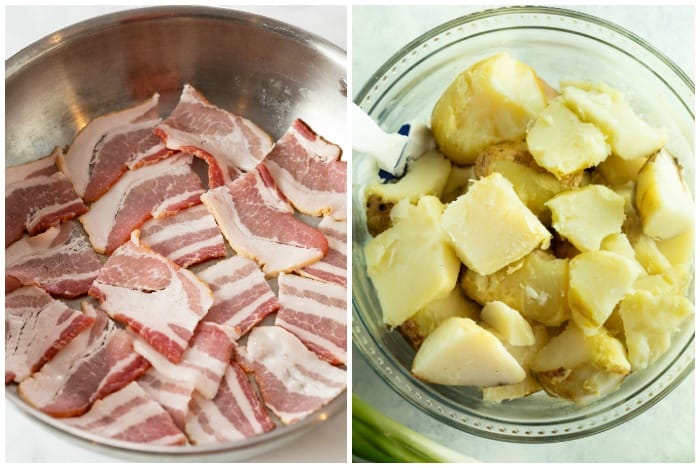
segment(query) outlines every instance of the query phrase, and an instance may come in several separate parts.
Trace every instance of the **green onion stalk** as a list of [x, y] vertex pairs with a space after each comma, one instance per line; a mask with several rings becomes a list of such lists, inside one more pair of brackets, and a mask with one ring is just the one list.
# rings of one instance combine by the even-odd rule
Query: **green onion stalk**
[[395, 421], [384, 415], [353, 393], [352, 398], [352, 452], [354, 461], [379, 462], [475, 462], [476, 460], [449, 449]]

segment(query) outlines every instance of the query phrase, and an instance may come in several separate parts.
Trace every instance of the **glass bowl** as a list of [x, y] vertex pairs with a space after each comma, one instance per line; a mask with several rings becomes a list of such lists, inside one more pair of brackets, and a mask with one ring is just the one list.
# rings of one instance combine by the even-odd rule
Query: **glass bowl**
[[[258, 15], [229, 9], [194, 6], [162, 6], [122, 11], [93, 18], [57, 31], [23, 49], [6, 61], [5, 102], [5, 165], [10, 166], [30, 161], [49, 153], [54, 146], [70, 144], [76, 132], [95, 116], [136, 104], [158, 92], [161, 96], [161, 114], [166, 115], [177, 103], [183, 82], [189, 82], [216, 104], [249, 118], [278, 139], [296, 117], [302, 118], [328, 139], [342, 144], [345, 137], [345, 108], [346, 52], [318, 36], [288, 24]], [[280, 424], [271, 432], [243, 440], [210, 445], [166, 447], [119, 441], [74, 428], [31, 407], [17, 395], [17, 385], [11, 384], [5, 387], [5, 399], [38, 423], [42, 423], [73, 444], [80, 444], [111, 456], [141, 461], [230, 461], [246, 459], [271, 451], [298, 438], [343, 412], [346, 407], [346, 392], [298, 423], [286, 426]]]
[[[456, 75], [481, 58], [503, 51], [528, 64], [555, 88], [561, 79], [603, 81], [624, 92], [636, 111], [652, 125], [665, 127], [668, 133], [668, 148], [684, 165], [687, 182], [694, 194], [694, 84], [673, 62], [639, 37], [609, 22], [580, 13], [554, 8], [510, 7], [486, 11], [459, 18], [435, 28], [411, 42], [385, 63], [357, 95], [355, 101], [387, 131], [397, 131], [403, 123], [416, 119], [428, 124], [434, 103]], [[539, 392], [526, 398], [498, 403], [484, 402], [478, 388], [432, 385], [414, 378], [409, 371], [415, 353], [406, 339], [383, 324], [378, 299], [366, 272], [363, 246], [370, 237], [367, 231], [362, 197], [363, 171], [356, 159], [353, 163], [353, 342], [381, 378], [402, 397], [430, 416], [462, 431], [494, 439], [519, 442], [548, 442], [578, 438], [611, 428], [645, 411], [674, 389], [694, 369], [694, 323], [692, 319], [674, 336], [672, 348], [651, 366], [628, 376], [617, 391], [586, 406], [580, 406]]]

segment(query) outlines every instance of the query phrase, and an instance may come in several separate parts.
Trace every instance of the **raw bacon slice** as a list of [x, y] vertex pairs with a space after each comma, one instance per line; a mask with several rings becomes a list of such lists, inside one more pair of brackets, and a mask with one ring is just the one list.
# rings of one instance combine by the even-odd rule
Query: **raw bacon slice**
[[83, 331], [64, 348], [38, 372], [21, 382], [18, 389], [20, 396], [31, 405], [52, 416], [61, 418], [81, 415], [86, 412], [94, 401], [123, 388], [146, 371], [151, 365], [134, 351], [131, 338], [126, 331], [117, 328], [104, 312], [96, 308], [86, 301], [81, 304], [86, 315], [96, 320], [91, 327]]
[[210, 259], [224, 257], [226, 253], [226, 245], [214, 218], [204, 206], [200, 204], [186, 209], [166, 218], [158, 219], [152, 219], [144, 223], [139, 230], [141, 243], [149, 246], [152, 250], [170, 259], [181, 267], [187, 267]]
[[134, 343], [136, 351], [150, 362], [159, 374], [171, 380], [191, 383], [193, 388], [209, 399], [215, 396], [221, 380], [231, 356], [233, 343], [226, 332], [218, 324], [201, 322], [198, 326], [190, 341], [189, 346], [182, 355], [181, 361], [177, 364], [173, 364], [152, 347], [142, 340], [137, 338]]
[[318, 229], [326, 236], [329, 244], [329, 250], [325, 257], [315, 263], [301, 269], [297, 272], [304, 276], [324, 281], [331, 282], [347, 286], [347, 223], [344, 221], [339, 221], [335, 220], [330, 217], [324, 217], [318, 225]]
[[328, 243], [323, 233], [294, 217], [292, 208], [279, 192], [264, 163], [261, 163], [254, 171], [247, 173], [228, 185], [213, 189], [202, 195], [201, 199], [216, 219], [218, 224], [232, 248], [239, 254], [257, 260], [268, 277], [275, 276], [281, 272], [290, 272], [317, 261], [327, 253]]
[[310, 351], [292, 334], [277, 326], [257, 326], [251, 331], [245, 348], [238, 348], [237, 352], [240, 362], [245, 369], [253, 373], [265, 403], [285, 424], [291, 424], [298, 421], [319, 409], [343, 392], [346, 387], [346, 371], [318, 358], [314, 353]]
[[88, 234], [93, 247], [97, 252], [110, 254], [120, 245], [127, 241], [132, 231], [140, 226], [151, 217], [162, 217], [200, 203], [199, 197], [204, 191], [201, 181], [190, 167], [191, 155], [181, 154], [126, 172], [109, 191], [91, 206], [89, 212], [79, 218]]
[[130, 108], [100, 116], [92, 120], [77, 134], [65, 155], [60, 155], [57, 162], [60, 168], [72, 182], [76, 192], [88, 203], [94, 202], [107, 192], [128, 168], [132, 168], [167, 157], [171, 153], [152, 130], [161, 120], [158, 116], [158, 108], [159, 94], [154, 94], [151, 99]]
[[79, 417], [64, 419], [64, 423], [100, 436], [141, 444], [162, 445], [184, 445], [187, 440], [184, 434], [174, 423], [170, 416], [157, 402], [150, 398], [142, 388], [134, 381], [120, 390], [94, 403], [91, 409], [85, 414]]
[[155, 131], [163, 140], [168, 148], [195, 154], [209, 164], [209, 188], [227, 184], [239, 176], [241, 171], [249, 171], [254, 169], [270, 150], [273, 144], [272, 138], [251, 121], [212, 105], [202, 94], [189, 84], [185, 84], [178, 104], [169, 117], [156, 127]]
[[333, 364], [342, 364], [346, 363], [347, 333], [346, 319], [347, 311], [347, 289], [340, 285], [318, 281], [313, 279], [287, 274], [282, 274], [278, 277], [280, 309], [276, 316], [275, 325], [280, 326], [296, 335], [308, 348], [316, 353], [320, 358]]
[[184, 382], [172, 379], [168, 379], [158, 372], [155, 368], [150, 367], [137, 381], [147, 394], [161, 405], [169, 414], [177, 426], [184, 431], [190, 401], [194, 390], [194, 385], [190, 382]]
[[61, 150], [57, 147], [50, 155], [35, 161], [23, 165], [7, 168], [5, 174], [5, 247], [21, 238], [25, 229], [31, 235], [37, 234], [51, 227], [87, 212], [88, 208], [75, 192], [71, 183], [56, 166], [55, 161]]
[[70, 298], [85, 294], [102, 267], [102, 261], [91, 247], [79, 224], [75, 221], [69, 221], [57, 227], [53, 227], [42, 233], [32, 237], [25, 236], [5, 250], [6, 291], [14, 290], [20, 285], [35, 285], [54, 295]]
[[76, 337], [82, 331], [94, 323], [95, 319], [70, 308], [60, 301], [54, 299], [44, 291], [36, 287], [28, 286], [19, 289], [5, 296], [5, 383], [22, 381], [38, 370]]
[[179, 362], [199, 321], [206, 313], [213, 301], [211, 291], [192, 272], [179, 267], [169, 260], [147, 248], [139, 246], [137, 236], [132, 236], [132, 240], [119, 247], [107, 261], [88, 292], [100, 301], [103, 309], [115, 320], [126, 325], [172, 362]]
[[207, 399], [195, 391], [192, 399], [185, 429], [189, 438], [193, 443], [202, 445], [230, 441], [240, 440], [271, 431], [275, 426], [244, 372], [237, 364], [233, 363], [227, 367], [217, 394], [213, 399]]
[[336, 219], [346, 219], [346, 200], [347, 162], [339, 160], [342, 152], [338, 146], [330, 143], [320, 137], [301, 120], [297, 119], [264, 159], [266, 165], [281, 191], [298, 211], [314, 216], [329, 215]]
[[214, 295], [214, 302], [207, 315], [203, 318], [203, 322], [214, 322], [224, 326], [235, 341], [245, 334], [254, 326], [279, 308], [279, 303], [276, 296], [265, 279], [264, 275], [254, 261], [241, 256], [232, 256], [213, 265], [198, 273], [199, 278], [203, 280], [208, 284]]

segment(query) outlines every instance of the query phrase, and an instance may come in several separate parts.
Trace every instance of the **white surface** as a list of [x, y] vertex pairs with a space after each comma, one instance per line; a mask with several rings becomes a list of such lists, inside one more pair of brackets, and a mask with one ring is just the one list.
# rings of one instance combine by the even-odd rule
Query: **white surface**
[[[665, 399], [643, 414], [606, 432], [573, 441], [534, 445], [501, 442], [478, 438], [438, 423], [405, 401], [381, 381], [358, 352], [353, 352], [353, 391], [395, 419], [452, 448], [482, 461], [515, 462], [643, 462], [686, 462], [695, 460], [694, 443], [694, 372]], [[352, 9], [352, 93], [354, 97], [379, 66], [413, 38], [446, 21], [484, 9], [476, 6], [460, 7], [371, 7], [357, 6]], [[694, 74], [694, 7], [571, 7], [607, 19], [636, 33], [666, 54], [692, 78]]]
[[[5, 441], [6, 445], [5, 460], [9, 462], [122, 462], [127, 460], [109, 456], [68, 442], [45, 428], [10, 404], [5, 404]], [[6, 58], [48, 34], [79, 21], [111, 12], [135, 7], [94, 6], [88, 7], [61, 7], [32, 6], [28, 7], [9, 7], [5, 8], [6, 44]], [[347, 458], [347, 410], [291, 443], [253, 460], [257, 462], [344, 462]], [[276, 7], [272, 6], [242, 7], [235, 8], [280, 20], [314, 33], [346, 49], [346, 10], [344, 6], [332, 7]]]

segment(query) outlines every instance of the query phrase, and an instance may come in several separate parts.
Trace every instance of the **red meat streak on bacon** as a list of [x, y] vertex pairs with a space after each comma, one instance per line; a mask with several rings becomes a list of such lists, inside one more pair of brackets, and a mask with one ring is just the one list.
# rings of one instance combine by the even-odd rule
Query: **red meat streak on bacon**
[[328, 242], [323, 234], [318, 230], [305, 224], [294, 216], [294, 210], [278, 190], [263, 162], [253, 171], [248, 173], [226, 186], [218, 187], [202, 195], [202, 201], [213, 215], [229, 243], [238, 254], [254, 259], [260, 264], [268, 277], [275, 276], [281, 272], [292, 271], [312, 263], [323, 257], [328, 252]]
[[321, 138], [302, 121], [297, 119], [264, 159], [266, 165], [281, 191], [296, 209], [303, 213], [315, 216], [328, 215], [336, 219], [342, 220], [346, 218], [347, 162], [339, 160], [341, 151], [339, 147]]
[[170, 259], [181, 267], [188, 267], [210, 259], [224, 257], [226, 253], [226, 245], [214, 218], [203, 205], [195, 205], [171, 216], [160, 219], [152, 219], [143, 224], [139, 230], [141, 243], [147, 245], [153, 250]]
[[207, 444], [219, 442], [242, 440], [272, 430], [275, 426], [244, 372], [236, 363], [232, 363], [227, 368], [217, 393], [213, 399], [206, 399], [196, 391], [191, 402], [185, 430], [191, 440], [196, 444]]
[[144, 222], [152, 217], [163, 217], [200, 203], [199, 197], [204, 191], [200, 179], [190, 168], [191, 156], [180, 154], [155, 163], [129, 171], [102, 197], [91, 205], [89, 212], [80, 218], [94, 248], [97, 252], [110, 254], [120, 245], [127, 241], [133, 230], [139, 228]]
[[280, 308], [275, 320], [275, 324], [282, 327], [296, 335], [309, 349], [313, 351], [322, 359], [334, 364], [344, 364], [346, 360], [347, 337], [346, 316], [347, 312], [346, 303], [346, 287], [289, 274], [282, 274], [278, 279]]
[[91, 409], [85, 414], [79, 417], [64, 419], [65, 423], [93, 434], [114, 439], [137, 443], [157, 445], [182, 445], [186, 443], [186, 437], [175, 424], [170, 416], [155, 400], [151, 399], [135, 381], [120, 390], [94, 403]]
[[117, 328], [104, 312], [84, 301], [83, 306], [86, 315], [96, 319], [92, 327], [83, 331], [67, 346], [63, 349], [37, 373], [22, 382], [18, 389], [19, 395], [33, 406], [54, 417], [67, 417], [80, 415], [86, 412], [94, 401], [121, 389], [145, 372], [151, 366], [146, 360], [134, 352], [131, 337], [124, 331]]
[[206, 313], [213, 301], [211, 291], [191, 272], [178, 266], [166, 258], [139, 244], [138, 238], [135, 234], [131, 240], [118, 248], [108, 260], [90, 289], [89, 294], [99, 299], [103, 308], [113, 319], [125, 324], [173, 363], [179, 362], [199, 321]]
[[237, 339], [246, 334], [250, 329], [279, 308], [279, 303], [276, 296], [265, 279], [264, 275], [254, 261], [240, 256], [233, 256], [227, 259], [222, 260], [200, 272], [198, 276], [208, 284], [214, 294], [214, 303], [202, 321], [218, 323], [226, 327], [233, 339]]
[[77, 222], [70, 221], [57, 227], [53, 227], [42, 233], [32, 237], [25, 236], [6, 249], [6, 292], [10, 292], [22, 285], [35, 285], [54, 295], [70, 298], [76, 297], [86, 293], [102, 266], [102, 261], [93, 250]]
[[158, 116], [158, 108], [159, 94], [154, 94], [150, 99], [129, 108], [99, 116], [92, 120], [78, 132], [66, 153], [58, 158], [58, 165], [72, 182], [76, 191], [88, 203], [96, 201], [108, 191], [121, 177], [128, 170], [163, 159], [171, 154], [160, 139], [153, 133], [153, 129], [161, 120]]
[[68, 307], [60, 301], [54, 299], [41, 289], [31, 286], [18, 289], [5, 297], [5, 324], [6, 328], [5, 343], [5, 378], [6, 384], [12, 381], [21, 382], [35, 372], [72, 341], [77, 335], [93, 323], [95, 319]]
[[58, 169], [54, 163], [61, 150], [57, 147], [50, 155], [23, 165], [7, 168], [5, 182], [5, 243], [6, 247], [21, 238], [25, 230], [31, 235], [37, 234], [51, 227], [74, 218], [86, 212], [88, 208], [82, 200], [75, 192], [71, 183]]
[[165, 143], [168, 148], [193, 154], [205, 160], [209, 167], [209, 188], [224, 185], [238, 178], [242, 171], [252, 171], [269, 151], [273, 144], [271, 138], [265, 132], [252, 122], [237, 115], [214, 106], [199, 92], [190, 85], [185, 83], [179, 102], [169, 117], [155, 128], [155, 132]]

